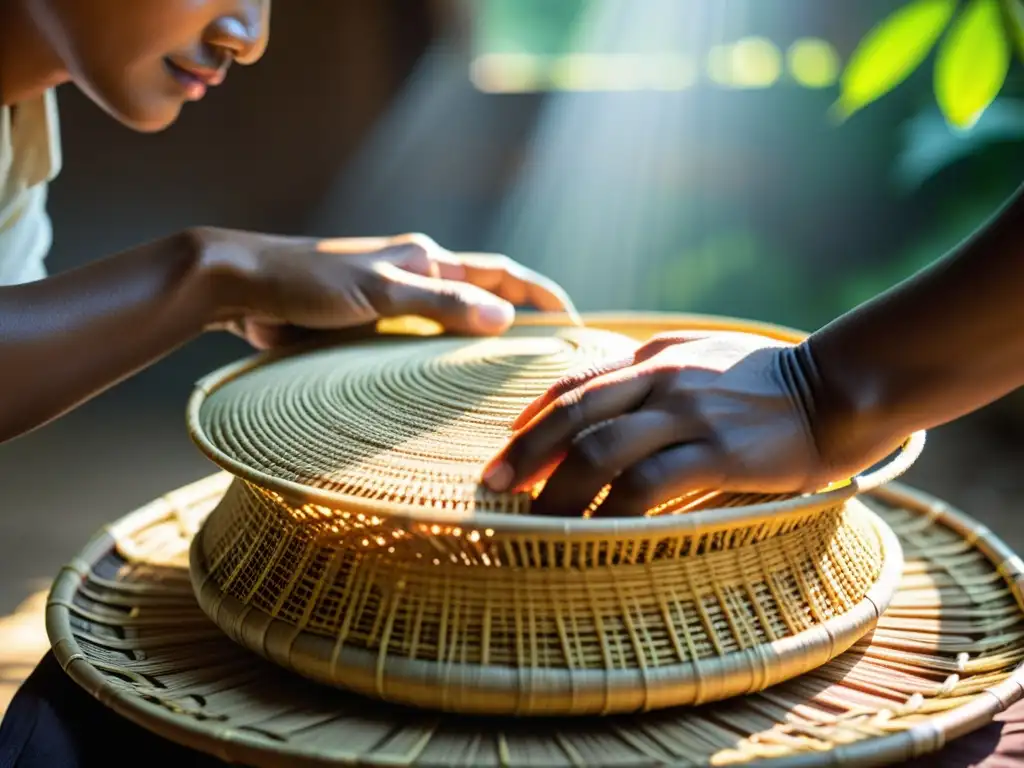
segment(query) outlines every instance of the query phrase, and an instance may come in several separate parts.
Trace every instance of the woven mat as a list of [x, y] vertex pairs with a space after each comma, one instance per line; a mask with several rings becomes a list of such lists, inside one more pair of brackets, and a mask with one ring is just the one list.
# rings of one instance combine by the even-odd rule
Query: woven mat
[[770, 758], [774, 765], [891, 764], [941, 747], [944, 741], [979, 727], [1022, 695], [1018, 667], [1024, 658], [1024, 613], [1020, 599], [1021, 562], [983, 527], [931, 497], [895, 484], [873, 494], [871, 504], [895, 530], [905, 551], [906, 567], [900, 591], [873, 634], [824, 667], [762, 693], [707, 706], [629, 717], [546, 720], [480, 719], [399, 708], [319, 686], [282, 671], [229, 642], [198, 608], [188, 582], [187, 550], [195, 530], [229, 485], [230, 476], [219, 474], [167, 496], [129, 516], [95, 538], [56, 580], [46, 620], [57, 657], [76, 681], [123, 715], [174, 741], [252, 766], [296, 766], [341, 763], [372, 766], [578, 766], [721, 765]]

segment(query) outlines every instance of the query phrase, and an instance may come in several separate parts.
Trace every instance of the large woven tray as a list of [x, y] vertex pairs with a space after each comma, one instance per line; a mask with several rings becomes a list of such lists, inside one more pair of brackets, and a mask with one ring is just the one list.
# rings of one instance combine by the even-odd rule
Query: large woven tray
[[309, 682], [263, 660], [227, 639], [197, 605], [188, 578], [188, 548], [197, 529], [228, 488], [232, 477], [222, 473], [163, 497], [100, 532], [56, 579], [47, 605], [46, 626], [57, 659], [77, 683], [120, 714], [164, 737], [230, 761], [261, 768], [338, 765], [527, 767], [538, 768], [673, 765], [722, 765], [766, 759], [772, 766], [889, 765], [939, 749], [946, 742], [983, 725], [1021, 697], [1024, 623], [1021, 593], [1024, 565], [991, 532], [939, 500], [896, 484], [872, 493], [869, 502], [898, 535], [907, 559], [900, 588], [874, 632], [830, 663], [770, 690], [721, 703], [636, 716], [558, 719], [479, 718], [431, 713], [389, 705]]
[[513, 416], [562, 374], [634, 350], [635, 319], [601, 330], [525, 325], [498, 339], [404, 339], [256, 358], [205, 377], [189, 407], [190, 430], [203, 451], [239, 478], [196, 536], [192, 553], [192, 579], [201, 607], [234, 640], [301, 675], [394, 702], [476, 714], [560, 715], [633, 712], [710, 701], [758, 690], [824, 664], [869, 631], [897, 588], [901, 549], [886, 526], [852, 497], [905, 470], [921, 448], [922, 435], [914, 436], [888, 465], [837, 488], [793, 498], [699, 494], [653, 516], [624, 519], [540, 518], [528, 514], [530, 494], [502, 496], [480, 490], [478, 471], [505, 439]]

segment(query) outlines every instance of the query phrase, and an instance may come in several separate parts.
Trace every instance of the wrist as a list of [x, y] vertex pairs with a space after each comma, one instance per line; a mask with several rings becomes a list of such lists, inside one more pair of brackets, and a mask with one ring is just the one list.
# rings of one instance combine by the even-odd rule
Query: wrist
[[794, 357], [802, 372], [810, 403], [811, 432], [821, 461], [827, 473], [835, 479], [853, 476], [886, 457], [907, 435], [898, 435], [899, 427], [894, 417], [899, 411], [896, 393], [881, 371], [869, 369], [861, 371], [854, 361], [843, 356], [839, 348], [835, 349], [817, 333], [794, 348]]
[[185, 231], [180, 235], [188, 244], [195, 256], [198, 289], [202, 296], [207, 326], [215, 327], [231, 323], [251, 311], [255, 269], [252, 251], [243, 244], [213, 228], [196, 228]]

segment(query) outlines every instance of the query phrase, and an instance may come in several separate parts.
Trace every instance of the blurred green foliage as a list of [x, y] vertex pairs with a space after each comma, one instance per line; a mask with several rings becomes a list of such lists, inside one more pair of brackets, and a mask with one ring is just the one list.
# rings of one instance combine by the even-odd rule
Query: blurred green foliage
[[970, 129], [999, 94], [1006, 80], [1011, 60], [1011, 40], [1018, 43], [1018, 53], [1024, 53], [1024, 4], [1019, 0], [912, 0], [884, 19], [866, 35], [852, 56], [842, 76], [840, 97], [835, 110], [837, 115], [847, 117], [890, 92], [921, 66], [936, 47], [933, 90], [938, 105], [951, 126], [960, 129]]
[[477, 52], [552, 55], [570, 52], [571, 41], [578, 22], [587, 9], [588, 0], [483, 0], [480, 4], [481, 11], [474, 15], [475, 27], [474, 42]]
[[[614, 144], [580, 140], [579, 147], [595, 147], [593, 155], [573, 155], [572, 162], [606, 169], [608, 193], [573, 186], [571, 173], [550, 200], [546, 219], [525, 224], [552, 228], [551, 221], [600, 229], [601, 204], [626, 179], [635, 194], [650, 194], [650, 206], [673, 214], [648, 217], [664, 229], [649, 237], [605, 243], [587, 237], [586, 255], [568, 256], [564, 239], [556, 242], [538, 231], [519, 256], [565, 283], [584, 309], [644, 308], [731, 314], [813, 329], [927, 266], [974, 232], [1019, 185], [1024, 152], [1024, 68], [1012, 66], [1014, 53], [1024, 58], [1024, 0], [867, 0], [835, 10], [851, 33], [843, 42], [831, 27], [832, 42], [846, 53], [839, 84], [813, 89], [785, 86], [739, 91], [704, 83], [686, 92], [643, 99], [629, 95], [538, 95], [539, 104], [569, 104], [619, 123]], [[478, 51], [555, 55], [572, 52], [577, 26], [592, 0], [478, 0], [488, 12], [477, 14]], [[807, 36], [831, 37], [827, 24], [803, 24], [818, 0], [754, 0], [765, 12], [745, 27], [736, 25], [734, 38], [760, 34], [784, 48]], [[648, 181], [638, 187], [633, 177], [613, 177], [611, 161], [636, 146], [632, 131], [658, 146], [658, 161], [637, 168]], [[642, 105], [651, 118], [627, 124], [623, 116]], [[587, 285], [604, 285], [600, 298], [589, 299]], [[667, 136], [649, 129], [651, 121], [665, 121]], [[589, 261], [600, 269], [580, 268]]]

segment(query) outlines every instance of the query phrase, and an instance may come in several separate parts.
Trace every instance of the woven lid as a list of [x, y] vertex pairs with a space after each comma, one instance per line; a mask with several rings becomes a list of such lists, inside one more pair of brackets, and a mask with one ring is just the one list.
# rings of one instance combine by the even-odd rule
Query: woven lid
[[219, 465], [264, 487], [340, 506], [387, 510], [522, 513], [529, 509], [530, 494], [493, 494], [480, 485], [481, 469], [510, 436], [509, 426], [525, 406], [561, 377], [603, 360], [625, 358], [638, 347], [635, 341], [615, 333], [577, 328], [515, 327], [504, 337], [475, 340], [462, 338], [398, 339], [325, 349], [219, 373], [202, 384], [191, 422], [196, 440]]

